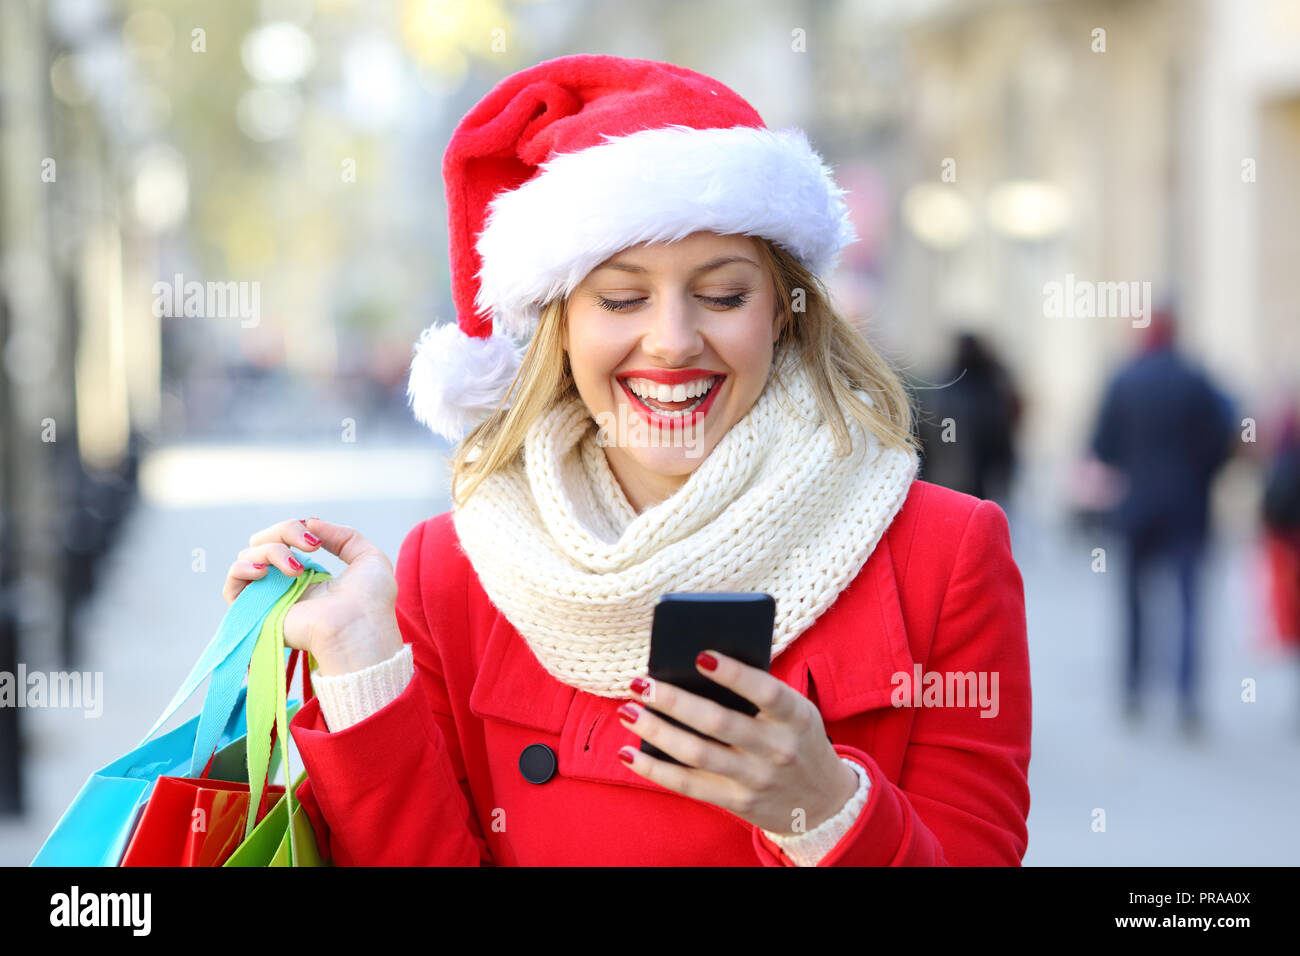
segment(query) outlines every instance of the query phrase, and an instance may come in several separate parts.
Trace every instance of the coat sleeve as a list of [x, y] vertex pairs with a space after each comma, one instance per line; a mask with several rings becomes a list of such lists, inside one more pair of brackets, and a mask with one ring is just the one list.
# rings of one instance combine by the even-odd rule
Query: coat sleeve
[[[861, 764], [872, 778], [867, 802], [849, 830], [818, 865], [1019, 865], [1027, 848], [1028, 783], [1031, 731], [1031, 696], [1023, 581], [1012, 556], [1007, 520], [1000, 506], [983, 500], [974, 509], [964, 530], [939, 614], [925, 673], [984, 675], [991, 705], [918, 707], [897, 785], [888, 780], [869, 754], [853, 745], [835, 744], [836, 752]], [[793, 865], [778, 847], [755, 827], [754, 846], [764, 865]]]
[[336, 865], [493, 865], [493, 861], [477, 819], [445, 681], [438, 639], [465, 625], [464, 584], [454, 575], [430, 575], [423, 590], [420, 565], [424, 537], [431, 522], [425, 521], [410, 531], [403, 542], [395, 571], [398, 585], [396, 617], [404, 641], [412, 646], [416, 676], [396, 699], [357, 723], [331, 734], [314, 698], [291, 720], [291, 731], [308, 772], [308, 781], [297, 791], [318, 830], [328, 831], [328, 854]]

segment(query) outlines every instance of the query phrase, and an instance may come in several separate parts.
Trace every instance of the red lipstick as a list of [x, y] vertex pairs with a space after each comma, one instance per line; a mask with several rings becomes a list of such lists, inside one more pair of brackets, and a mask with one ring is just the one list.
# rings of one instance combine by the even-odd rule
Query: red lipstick
[[666, 373], [660, 370], [658, 375], [675, 375], [678, 381], [670, 381], [644, 372], [628, 373], [627, 378], [646, 378], [668, 385], [673, 385], [709, 376], [715, 376], [719, 379], [712, 387], [702, 403], [691, 413], [674, 417], [668, 417], [647, 405], [636, 395], [620, 377], [619, 383], [628, 399], [631, 407], [645, 422], [653, 427], [668, 430], [695, 428], [703, 421], [726, 381], [726, 377], [712, 372], [690, 371], [683, 373]]

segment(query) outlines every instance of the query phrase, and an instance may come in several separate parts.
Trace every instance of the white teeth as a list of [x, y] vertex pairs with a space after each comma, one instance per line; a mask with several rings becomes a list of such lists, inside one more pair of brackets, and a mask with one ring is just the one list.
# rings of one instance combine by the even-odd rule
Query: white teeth
[[664, 418], [678, 418], [691, 414], [702, 405], [706, 395], [714, 385], [721, 381], [720, 377], [712, 377], [674, 386], [662, 385], [643, 379], [628, 379], [625, 383], [630, 390], [640, 398], [663, 402], [674, 401], [684, 401], [692, 397], [697, 398], [689, 407], [679, 410], [666, 410], [654, 408], [656, 414]]
[[646, 379], [629, 379], [626, 383], [630, 390], [642, 398], [651, 398], [663, 402], [677, 402], [705, 394], [718, 379], [714, 376], [673, 386], [656, 383]]

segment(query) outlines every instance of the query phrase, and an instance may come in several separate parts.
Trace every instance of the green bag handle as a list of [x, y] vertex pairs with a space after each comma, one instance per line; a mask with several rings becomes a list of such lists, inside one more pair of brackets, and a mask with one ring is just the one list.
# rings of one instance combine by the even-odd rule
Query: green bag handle
[[[283, 622], [289, 610], [310, 584], [333, 577], [328, 571], [309, 568], [292, 580], [291, 585], [268, 612], [254, 648], [248, 673], [247, 712], [247, 752], [250, 795], [245, 834], [246, 840], [254, 829], [271, 759], [271, 732], [274, 725], [283, 755], [286, 781], [293, 781], [288, 752], [289, 730], [287, 712], [287, 690], [284, 677], [285, 653]], [[298, 861], [292, 823], [297, 802], [291, 786], [286, 788], [285, 800], [290, 824], [287, 828], [291, 866], [298, 866]], [[303, 667], [309, 667], [309, 661], [303, 661]]]

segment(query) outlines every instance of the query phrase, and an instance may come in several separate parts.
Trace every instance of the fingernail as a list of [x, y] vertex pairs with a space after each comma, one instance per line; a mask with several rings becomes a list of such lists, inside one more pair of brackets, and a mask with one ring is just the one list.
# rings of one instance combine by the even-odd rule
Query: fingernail
[[716, 658], [708, 652], [704, 651], [699, 654], [696, 659], [696, 665], [708, 671], [713, 671], [717, 668], [718, 662]]
[[634, 759], [634, 754], [631, 748], [626, 746], [621, 748], [618, 752], [619, 759], [625, 763], [630, 765]]
[[252, 563], [252, 567], [259, 569], [265, 569], [268, 565], [265, 563]]
[[312, 545], [319, 545], [321, 540], [309, 532], [304, 532], [305, 541]]
[[291, 555], [288, 560], [289, 566], [295, 570], [302, 570], [304, 566], [295, 558]]
[[630, 683], [630, 688], [633, 693], [639, 696], [644, 695], [651, 685], [647, 679], [640, 677], [636, 677]]
[[631, 704], [623, 704], [618, 709], [618, 713], [625, 717], [629, 721], [634, 722], [639, 718], [639, 710]]

